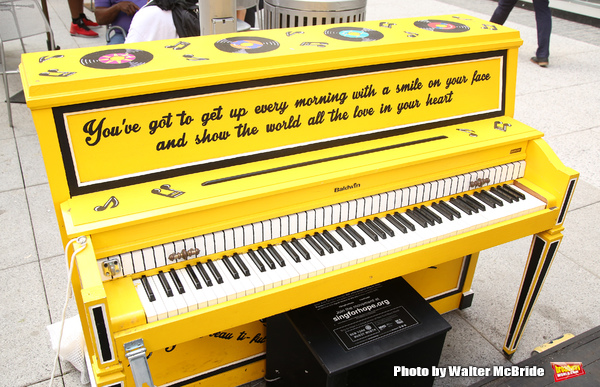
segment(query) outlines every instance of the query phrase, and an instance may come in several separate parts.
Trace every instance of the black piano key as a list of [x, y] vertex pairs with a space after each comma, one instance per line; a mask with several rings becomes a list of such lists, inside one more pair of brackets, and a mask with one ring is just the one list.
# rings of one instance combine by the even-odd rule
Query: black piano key
[[340, 227], [338, 226], [336, 229], [336, 231], [340, 237], [346, 241], [352, 248], [356, 247], [356, 240], [355, 240], [349, 235]]
[[453, 216], [457, 218], [461, 218], [461, 213], [453, 207], [449, 205], [444, 201], [440, 201], [439, 203], [440, 207], [441, 207], [450, 212]]
[[159, 271], [158, 276], [161, 284], [165, 292], [168, 297], [173, 297], [173, 293], [171, 288], [165, 276], [163, 271]]
[[438, 203], [433, 202], [431, 206], [433, 209], [451, 221], [454, 219], [454, 215], [450, 211], [443, 207]]
[[522, 200], [526, 200], [526, 196], [521, 192], [515, 189], [515, 188], [508, 184], [504, 184], [502, 187], [506, 190], [510, 192], [515, 196]]
[[276, 268], [275, 264], [266, 250], [265, 250], [261, 247], [259, 247], [258, 246], [257, 251], [267, 265], [271, 270], [275, 270]]
[[146, 276], [142, 274], [141, 281], [148, 298], [150, 302], [154, 302], [156, 299], [156, 298], [152, 289], [150, 285]]
[[392, 215], [397, 219], [408, 229], [412, 231], [415, 231], [416, 229], [415, 225], [413, 224], [401, 214], [397, 212], [396, 212]]
[[311, 235], [307, 234], [304, 239], [309, 243], [309, 244], [320, 256], [324, 256], [325, 253], [322, 247], [313, 239]]
[[330, 245], [320, 233], [315, 233], [313, 236], [314, 239], [330, 254], [332, 254], [334, 251], [333, 246]]
[[174, 269], [170, 269], [169, 273], [177, 290], [179, 294], [181, 294], [185, 293], [185, 290], [177, 274]]
[[408, 216], [423, 228], [426, 228], [428, 225], [427, 221], [418, 214], [413, 211], [409, 209], [404, 213]]
[[471, 208], [471, 207], [466, 204], [462, 201], [459, 201], [459, 200], [455, 198], [451, 198], [450, 201], [450, 203], [454, 205], [454, 206], [462, 211], [468, 215], [470, 215], [474, 212]]
[[423, 212], [420, 208], [416, 207], [415, 207], [411, 210], [414, 211], [412, 212], [417, 214], [426, 221], [429, 226], [435, 226], [435, 220]]
[[200, 289], [202, 288], [201, 283], [195, 273], [194, 273], [193, 269], [189, 263], [185, 268], [187, 273], [191, 280], [193, 284], [196, 289]]
[[284, 260], [278, 252], [272, 245], [268, 245], [266, 249], [271, 255], [279, 265], [281, 267], [282, 267], [286, 266], [286, 262]]
[[334, 247], [335, 247], [336, 250], [341, 251], [343, 248], [342, 244], [328, 231], [326, 230], [325, 229], [322, 233], [330, 244]]
[[512, 198], [516, 201], [522, 200], [526, 199], [525, 198], [523, 194], [515, 190], [507, 184], [504, 184], [501, 186], [496, 187], [500, 190], [501, 190]]
[[249, 249], [247, 253], [250, 257], [253, 262], [260, 272], [264, 272], [267, 270], [266, 269], [256, 254], [252, 249]]
[[365, 245], [365, 241], [364, 238], [349, 225], [345, 225], [344, 230], [361, 245]]
[[362, 231], [374, 241], [378, 241], [379, 239], [376, 233], [363, 222], [361, 221], [359, 221], [357, 225], [361, 230]]
[[489, 192], [495, 195], [504, 201], [511, 203], [514, 201], [511, 196], [508, 195], [504, 193], [505, 192], [498, 189], [496, 188], [498, 187], [492, 187]]
[[504, 204], [502, 200], [491, 194], [486, 190], [483, 190], [479, 192], [479, 193], [481, 197], [484, 197], [489, 200], [493, 202], [497, 205], [499, 206], [503, 206]]
[[468, 201], [462, 196], [461, 197], [460, 195], [455, 198], [457, 202], [463, 203], [466, 206], [471, 209], [472, 212], [477, 213], [479, 212], [479, 208]]
[[237, 253], [233, 253], [232, 257], [234, 261], [238, 266], [243, 274], [247, 277], [251, 275], [250, 271], [241, 258]]
[[495, 201], [490, 199], [490, 197], [483, 195], [482, 192], [474, 192], [473, 195], [476, 198], [487, 205], [492, 208], [496, 208], [497, 204]]
[[222, 259], [221, 259], [227, 269], [235, 280], [240, 278], [239, 274], [235, 268], [232, 263], [227, 256], [223, 256]]
[[222, 276], [215, 265], [213, 261], [209, 259], [210, 260], [207, 260], [206, 264], [209, 269], [209, 270], [215, 279], [217, 283], [217, 284], [221, 284], [224, 282]]
[[473, 206], [476, 206], [479, 210], [484, 211], [486, 211], [486, 207], [479, 201], [475, 199], [469, 195], [465, 194], [464, 196], [463, 194], [463, 199]]
[[311, 258], [309, 253], [301, 244], [296, 238], [293, 238], [291, 242], [292, 244], [305, 260], [310, 260]]
[[407, 233], [408, 232], [406, 227], [398, 220], [392, 215], [391, 214], [387, 214], [386, 217], [387, 220], [399, 230], [403, 233]]
[[373, 219], [373, 223], [377, 226], [390, 237], [394, 237], [395, 235], [394, 231], [383, 222], [380, 218], [376, 217]]
[[367, 219], [365, 222], [365, 223], [371, 230], [377, 234], [379, 238], [384, 239], [388, 238], [387, 237], [386, 233], [377, 226], [371, 219]]
[[296, 252], [292, 247], [287, 241], [283, 241], [282, 244], [281, 244], [284, 249], [290, 256], [294, 262], [299, 263], [300, 263], [301, 259], [300, 258]]
[[203, 281], [205, 282], [206, 286], [210, 287], [213, 286], [212, 280], [209, 276], [205, 269], [203, 264], [199, 262], [196, 265], [197, 270], [198, 270]]
[[431, 219], [435, 223], [441, 224], [442, 222], [442, 218], [436, 213], [428, 207], [424, 205], [422, 205], [419, 209], [424, 216], [426, 216]]

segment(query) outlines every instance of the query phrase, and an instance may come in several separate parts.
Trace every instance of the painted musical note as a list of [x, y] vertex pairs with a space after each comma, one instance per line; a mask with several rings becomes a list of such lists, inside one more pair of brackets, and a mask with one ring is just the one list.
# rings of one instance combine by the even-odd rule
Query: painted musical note
[[407, 37], [414, 38], [418, 36], [419, 35], [418, 33], [414, 33], [409, 31], [404, 31], [407, 35]]
[[467, 133], [471, 137], [478, 137], [478, 136], [473, 130], [469, 129], [457, 128], [458, 131], [461, 131]]
[[[175, 198], [185, 193], [185, 192], [172, 189], [171, 188], [170, 184], [162, 184], [159, 189], [152, 189], [151, 193], [171, 198]], [[163, 192], [163, 190], [166, 191], [171, 191], [169, 192]]]
[[47, 56], [47, 55], [39, 58], [39, 63], [42, 63], [48, 60], [58, 58], [62, 58], [65, 56], [63, 55], [59, 55]]
[[495, 25], [487, 24], [482, 24], [482, 29], [497, 30], [497, 27]]
[[169, 45], [164, 47], [167, 48], [169, 48], [175, 50], [181, 50], [189, 46], [192, 43], [181, 41], [174, 45]]
[[304, 34], [304, 31], [288, 31], [287, 33], [286, 31], [286, 36], [290, 37], [291, 36], [297, 34]]
[[327, 47], [328, 43], [324, 42], [303, 42], [302, 41], [301, 46], [310, 46], [323, 47]]
[[98, 212], [106, 210], [108, 208], [114, 208], [118, 206], [119, 205], [119, 201], [118, 200], [115, 196], [111, 196], [107, 202], [104, 205], [95, 207], [94, 210]]
[[385, 28], [390, 28], [390, 29], [397, 24], [395, 23], [391, 23], [383, 21], [381, 22], [380, 22], [379, 26]]
[[65, 77], [70, 76], [74, 74], [76, 74], [76, 72], [62, 72], [57, 69], [50, 69], [45, 72], [38, 74], [41, 76], [62, 77]]
[[198, 61], [209, 60], [209, 58], [207, 58], [197, 57], [192, 54], [184, 54], [183, 57], [187, 59], [189, 61]]
[[500, 130], [506, 132], [508, 127], [509, 127], [513, 126], [509, 123], [504, 123], [500, 121], [495, 121], [494, 124], [494, 129]]

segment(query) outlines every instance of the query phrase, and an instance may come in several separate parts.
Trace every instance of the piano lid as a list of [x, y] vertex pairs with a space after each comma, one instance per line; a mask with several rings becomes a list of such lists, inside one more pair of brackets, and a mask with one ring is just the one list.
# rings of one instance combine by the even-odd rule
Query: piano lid
[[466, 15], [447, 15], [427, 18], [412, 18], [256, 31], [103, 47], [90, 47], [77, 49], [23, 54], [21, 72], [27, 102], [31, 109], [50, 105], [54, 106], [205, 86], [319, 71], [330, 69], [453, 55], [518, 47], [522, 43], [518, 31]]

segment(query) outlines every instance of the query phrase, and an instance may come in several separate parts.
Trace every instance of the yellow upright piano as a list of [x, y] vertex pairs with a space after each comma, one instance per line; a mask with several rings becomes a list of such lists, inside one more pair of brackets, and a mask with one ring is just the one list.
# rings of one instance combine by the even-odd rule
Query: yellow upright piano
[[264, 373], [266, 331], [260, 319], [403, 275], [440, 313], [470, 305], [471, 284], [479, 251], [533, 234], [533, 241], [505, 341], [504, 354], [513, 355], [562, 237], [563, 224], [579, 173], [563, 165], [542, 138], [542, 133], [513, 119], [518, 49], [522, 42], [517, 31], [463, 14], [258, 31], [124, 45], [24, 54], [20, 70], [25, 93], [38, 133], [62, 239], [76, 250], [72, 278], [94, 385], [115, 387], [151, 385], [235, 385], [260, 378]]

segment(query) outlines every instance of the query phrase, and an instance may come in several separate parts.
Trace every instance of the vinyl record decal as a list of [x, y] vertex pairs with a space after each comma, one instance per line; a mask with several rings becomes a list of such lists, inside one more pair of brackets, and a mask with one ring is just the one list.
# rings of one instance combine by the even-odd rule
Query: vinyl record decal
[[257, 53], [263, 53], [275, 50], [279, 47], [279, 42], [270, 39], [259, 37], [251, 37], [245, 36], [243, 37], [238, 37], [226, 38], [215, 42], [215, 47], [220, 50], [225, 52], [250, 54]]
[[384, 36], [381, 32], [365, 28], [351, 27], [338, 27], [334, 28], [328, 29], [324, 31], [327, 36], [338, 40], [362, 42], [375, 41], [383, 38]]
[[99, 69], [119, 69], [133, 67], [145, 64], [149, 62], [153, 59], [153, 55], [147, 51], [131, 49], [111, 49], [87, 54], [80, 59], [80, 63], [84, 66]]
[[465, 25], [460, 23], [442, 20], [419, 20], [414, 23], [415, 26], [419, 28], [431, 31], [450, 33], [457, 33], [469, 31], [471, 29]]

